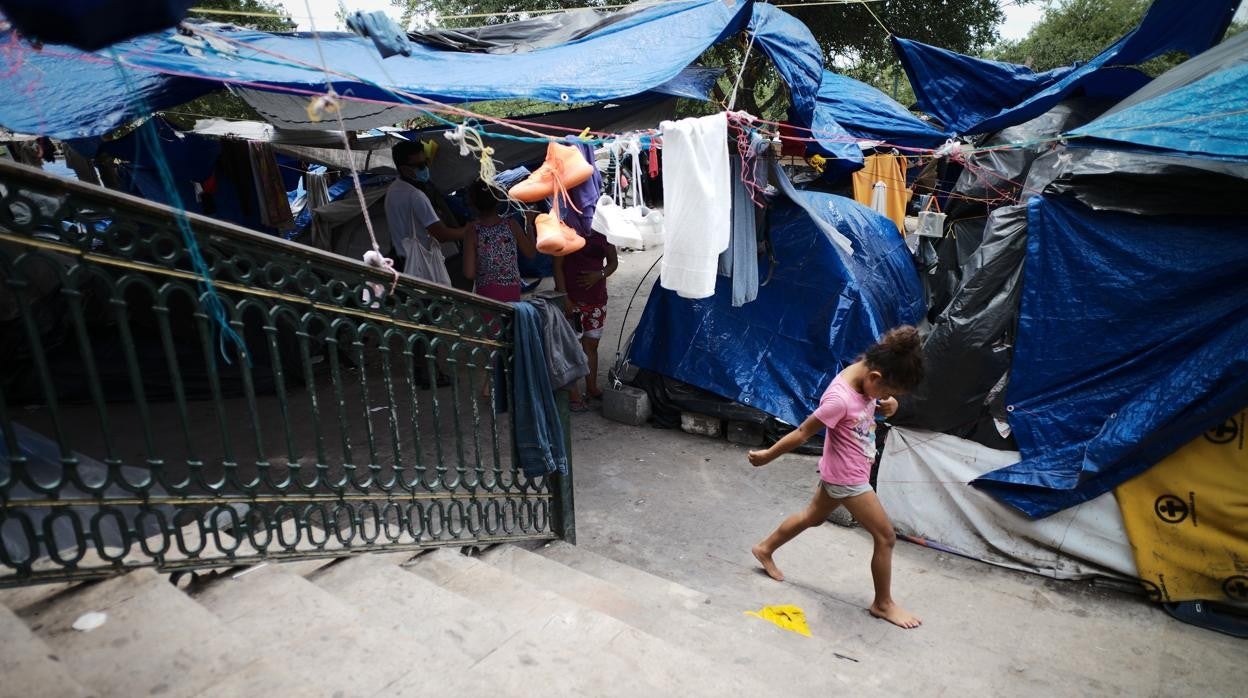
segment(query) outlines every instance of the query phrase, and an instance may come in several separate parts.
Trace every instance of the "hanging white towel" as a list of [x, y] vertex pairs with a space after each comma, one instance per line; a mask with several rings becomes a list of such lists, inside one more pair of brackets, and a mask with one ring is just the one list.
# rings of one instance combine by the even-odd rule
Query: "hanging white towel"
[[664, 231], [664, 255], [662, 259], [660, 279], [661, 285], [685, 298], [698, 299], [713, 296], [715, 289], [719, 254], [727, 248], [731, 237], [731, 205], [732, 197], [727, 135], [727, 118], [725, 112], [709, 116], [664, 122], [660, 125], [663, 141], [663, 179], [665, 208]]

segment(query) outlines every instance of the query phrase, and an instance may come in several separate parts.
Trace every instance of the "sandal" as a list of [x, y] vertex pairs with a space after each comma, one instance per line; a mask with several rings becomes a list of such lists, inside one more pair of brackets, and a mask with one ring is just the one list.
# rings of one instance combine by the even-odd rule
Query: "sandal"
[[570, 404], [570, 411], [576, 413], [583, 413], [591, 411], [590, 405], [583, 401], [572, 401]]

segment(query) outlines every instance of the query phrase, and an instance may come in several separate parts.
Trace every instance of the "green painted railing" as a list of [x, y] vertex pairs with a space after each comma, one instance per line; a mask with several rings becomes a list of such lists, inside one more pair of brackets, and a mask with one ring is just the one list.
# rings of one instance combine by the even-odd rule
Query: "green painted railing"
[[512, 313], [509, 306], [405, 277], [398, 280], [358, 262], [192, 214], [191, 227], [227, 313], [246, 350], [224, 343], [208, 312], [180, 230], [169, 208], [0, 160], [0, 572], [0, 586], [109, 575], [140, 565], [176, 570], [295, 558], [574, 536], [571, 477], [527, 478], [515, 468], [506, 406]]

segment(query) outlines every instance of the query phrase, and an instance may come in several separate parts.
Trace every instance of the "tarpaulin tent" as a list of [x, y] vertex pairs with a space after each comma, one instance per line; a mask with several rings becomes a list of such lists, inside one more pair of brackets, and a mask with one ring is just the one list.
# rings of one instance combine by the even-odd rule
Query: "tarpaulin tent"
[[952, 134], [918, 118], [902, 105], [874, 87], [848, 77], [825, 71], [822, 76], [815, 109], [814, 130], [821, 134], [829, 129], [838, 128], [855, 138], [870, 141], [880, 141], [892, 145], [920, 148], [935, 148], [947, 140]]
[[1070, 197], [1035, 197], [1028, 203], [1028, 244], [1017, 340], [1007, 395], [1011, 424], [1024, 459], [1019, 464], [981, 477], [977, 484], [1031, 516], [1044, 516], [1108, 491], [1158, 461], [1248, 403], [1248, 224], [1239, 216], [1207, 215], [1145, 216], [1109, 211], [1095, 212]]
[[[571, 42], [511, 55], [452, 52], [415, 44], [410, 55], [381, 59], [370, 41], [351, 34], [320, 33], [320, 49], [308, 34], [272, 34], [220, 25], [199, 25], [210, 36], [186, 38], [171, 30], [123, 42], [95, 54], [49, 44], [38, 51], [19, 41], [0, 58], [0, 123], [13, 130], [69, 138], [104, 134], [148, 110], [171, 107], [229, 83], [262, 90], [324, 94], [328, 76], [338, 94], [390, 104], [417, 102], [422, 98], [448, 102], [525, 98], [566, 104], [610, 100], [650, 91], [677, 77], [712, 44], [745, 28], [754, 6], [748, 0], [689, 0], [651, 5], [595, 33]], [[321, 51], [333, 58], [328, 67], [322, 65]], [[0, 41], [12, 41], [12, 31], [0, 33]]]
[[1148, 79], [1129, 67], [1169, 52], [1180, 51], [1193, 56], [1220, 42], [1241, 0], [1211, 0], [1203, 3], [1186, 0], [1156, 0], [1136, 28], [1085, 64], [1037, 74], [1025, 67], [967, 56], [897, 37], [893, 44], [914, 89], [921, 110], [938, 118], [949, 130], [962, 134], [989, 133], [1032, 119], [1080, 89], [1092, 89], [1097, 95], [1125, 97], [1141, 87]]
[[1168, 153], [1187, 157], [1212, 158], [1248, 163], [1248, 67], [1248, 33], [1241, 33], [1212, 49], [1175, 67], [1104, 114], [1101, 118], [1070, 132], [1073, 144], [1079, 146], [1130, 147], [1149, 152]]
[[764, 411], [794, 425], [806, 418], [831, 378], [891, 326], [917, 322], [923, 311], [920, 283], [902, 238], [888, 219], [843, 196], [789, 189], [786, 196], [778, 197], [767, 214], [776, 265], [769, 271], [767, 259], [760, 260], [759, 278], [771, 280], [760, 287], [757, 300], [735, 309], [732, 305], [732, 282], [721, 276], [714, 297], [702, 300], [685, 300], [655, 284], [635, 334], [629, 358], [634, 364]]

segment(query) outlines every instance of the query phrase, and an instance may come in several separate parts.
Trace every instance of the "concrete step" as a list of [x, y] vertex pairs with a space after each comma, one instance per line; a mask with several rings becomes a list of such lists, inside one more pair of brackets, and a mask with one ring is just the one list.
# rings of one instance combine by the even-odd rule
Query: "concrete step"
[[[54, 602], [24, 619], [33, 632], [50, 646], [77, 682], [104, 696], [160, 695], [165, 696], [192, 696], [245, 665], [251, 650], [240, 651], [240, 642], [216, 617], [170, 584], [165, 577], [145, 568], [95, 584], [84, 585], [56, 598]], [[73, 622], [87, 612], [106, 612], [108, 620], [100, 627], [84, 632], [72, 629]]]
[[649, 573], [562, 541], [556, 541], [533, 550], [538, 554], [584, 573], [615, 584], [636, 593], [667, 601], [687, 610], [694, 610], [710, 601], [706, 594], [670, 580]]
[[494, 612], [420, 576], [402, 569], [393, 562], [405, 562], [410, 555], [400, 554], [396, 556], [366, 555], [341, 561], [309, 579], [319, 587], [331, 593], [358, 611], [370, 627], [388, 629], [423, 648], [421, 663], [430, 666], [436, 665], [445, 676], [482, 659], [514, 633]]
[[[559, 594], [586, 607], [614, 617], [622, 622], [683, 648], [693, 648], [701, 654], [731, 667], [734, 673], [767, 677], [770, 690], [790, 695], [824, 696], [831, 690], [844, 690], [848, 683], [832, 669], [815, 666], [777, 647], [773, 634], [785, 632], [768, 623], [746, 616], [739, 611], [724, 616], [720, 624], [677, 608], [660, 599], [642, 595], [510, 544], [494, 549], [482, 556], [482, 560], [539, 588], [556, 590]], [[813, 657], [825, 651], [816, 640], [794, 635], [807, 643]]]
[[386, 628], [373, 627], [360, 613], [340, 599], [301, 576], [283, 571], [276, 565], [258, 568], [248, 574], [215, 580], [196, 592], [195, 599], [224, 622], [233, 637], [243, 639], [263, 654], [248, 653], [251, 658], [271, 658], [288, 670], [277, 674], [262, 663], [249, 665], [245, 671], [222, 675], [223, 680], [214, 686], [211, 695], [370, 696], [412, 671], [424, 649]]
[[0, 696], [15, 698], [35, 696], [53, 696], [73, 698], [86, 698], [94, 695], [71, 677], [68, 669], [49, 646], [33, 634], [22, 620], [6, 607], [0, 606], [0, 659]]
[[[629, 633], [639, 633], [608, 617], [570, 605], [563, 611], [531, 620], [529, 628], [509, 637], [497, 648], [469, 667], [453, 672], [436, 671], [436, 675], [436, 695], [561, 696], [590, 696], [608, 698], [658, 697], [686, 693], [697, 696], [711, 694], [668, 687], [651, 682], [647, 669], [627, 645]], [[393, 698], [435, 694], [424, 689], [428, 678], [413, 674], [387, 687], [378, 697]]]
[[[518, 618], [541, 619], [540, 625], [527, 627], [473, 668], [473, 674], [484, 667], [489, 673], [502, 672], [491, 685], [483, 678], [467, 677], [465, 686], [524, 686], [548, 680], [551, 672], [570, 674], [554, 680], [572, 682], [562, 688], [595, 694], [623, 687], [610, 678], [614, 670], [635, 688], [633, 695], [647, 694], [643, 686], [656, 686], [659, 694], [721, 695], [747, 693], [767, 694], [772, 689], [757, 681], [748, 668], [735, 666], [720, 657], [693, 652], [689, 645], [671, 638], [679, 633], [664, 627], [656, 634], [632, 626], [612, 613], [609, 605], [584, 604], [551, 590], [564, 591], [559, 584], [538, 585], [512, 574], [508, 569], [451, 553], [423, 557], [409, 568], [452, 590]], [[499, 549], [510, 550], [604, 585], [608, 584], [510, 545]]]

